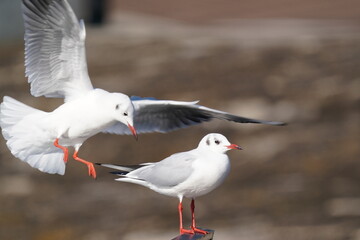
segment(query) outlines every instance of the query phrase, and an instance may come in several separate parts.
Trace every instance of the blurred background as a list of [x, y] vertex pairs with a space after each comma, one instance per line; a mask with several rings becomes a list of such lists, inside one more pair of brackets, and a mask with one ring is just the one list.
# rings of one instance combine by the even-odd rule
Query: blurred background
[[[202, 105], [248, 117], [289, 122], [287, 127], [264, 126], [215, 121], [168, 134], [141, 134], [137, 143], [131, 136], [97, 135], [85, 142], [79, 155], [92, 162], [132, 164], [160, 160], [174, 153], [195, 148], [202, 137], [211, 131], [225, 134], [231, 142], [241, 145], [245, 151], [229, 151], [232, 167], [229, 177], [218, 189], [197, 200], [197, 225], [216, 230], [215, 239], [274, 240], [282, 239], [307, 240], [360, 240], [360, 232], [360, 2], [353, 0], [295, 0], [291, 1], [279, 0], [226, 0], [168, 1], [164, 0], [82, 1], [72, 0], [72, 4], [78, 16], [87, 20], [87, 56], [89, 72], [94, 86], [131, 95], [188, 101], [199, 100]], [[72, 160], [68, 162], [66, 176], [44, 174], [13, 157], [1, 136], [0, 143], [0, 239], [22, 239], [43, 240], [74, 239], [101, 240], [170, 239], [178, 234], [177, 199], [163, 196], [139, 186], [115, 182], [107, 169], [97, 168], [98, 179], [94, 180], [87, 176], [87, 170], [84, 165]], [[20, 1], [2, 0], [0, 6], [0, 96], [8, 95], [42, 110], [51, 111], [61, 104], [62, 100], [31, 97], [24, 73], [23, 27]], [[185, 226], [190, 224], [189, 200], [185, 200]]]

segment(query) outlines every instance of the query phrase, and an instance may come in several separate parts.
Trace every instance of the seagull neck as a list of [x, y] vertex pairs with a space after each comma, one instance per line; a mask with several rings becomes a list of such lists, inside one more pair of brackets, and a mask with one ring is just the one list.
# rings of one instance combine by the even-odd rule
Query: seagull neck
[[215, 155], [219, 154], [220, 155], [224, 155], [226, 151], [226, 150], [222, 152], [223, 151], [219, 151], [219, 149], [215, 149], [207, 146], [199, 145], [197, 149], [197, 150], [201, 152], [202, 156], [204, 154]]

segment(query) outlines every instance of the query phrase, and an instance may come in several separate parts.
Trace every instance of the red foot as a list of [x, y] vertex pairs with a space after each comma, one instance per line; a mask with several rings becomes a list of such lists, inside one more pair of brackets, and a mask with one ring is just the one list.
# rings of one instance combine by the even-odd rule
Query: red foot
[[190, 229], [192, 230], [183, 229], [185, 228], [180, 228], [180, 234], [195, 234], [194, 230]]
[[193, 228], [192, 228], [195, 233], [204, 234], [204, 235], [208, 234], [208, 232], [197, 228], [195, 227]]
[[208, 232], [197, 228], [195, 227], [194, 229], [193, 226], [190, 230], [182, 228], [180, 230], [180, 234], [196, 234], [196, 233], [205, 235], [209, 233]]
[[86, 164], [88, 167], [88, 172], [89, 176], [94, 178], [95, 180], [96, 178], [96, 173], [95, 168], [93, 164], [94, 163], [90, 163]]
[[77, 154], [79, 152], [75, 151], [73, 157], [74, 159], [83, 163], [87, 165], [88, 169], [88, 172], [89, 176], [94, 177], [92, 178], [96, 179], [96, 173], [95, 168], [93, 164], [93, 163], [87, 161], [78, 157]]
[[68, 161], [68, 149], [66, 147], [59, 145], [59, 140], [57, 137], [56, 140], [54, 142], [54, 146], [55, 146], [63, 150], [64, 154], [63, 160], [66, 164]]

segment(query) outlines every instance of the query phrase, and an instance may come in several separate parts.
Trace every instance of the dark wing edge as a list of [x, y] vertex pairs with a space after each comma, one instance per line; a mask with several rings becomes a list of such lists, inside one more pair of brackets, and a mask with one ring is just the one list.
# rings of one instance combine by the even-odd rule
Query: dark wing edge
[[274, 121], [267, 121], [249, 118], [244, 117], [235, 115], [225, 112], [209, 108], [203, 106], [197, 105], [199, 109], [210, 115], [211, 115], [212, 118], [222, 119], [239, 123], [248, 123], [261, 124], [277, 126], [284, 126], [288, 124], [284, 122]]
[[138, 99], [133, 101], [135, 108], [134, 124], [139, 133], [154, 132], [168, 132], [209, 121], [215, 118], [240, 123], [247, 123], [262, 124], [278, 126], [283, 126], [287, 123], [275, 121], [266, 121], [239, 116], [206, 107], [196, 104], [198, 102], [161, 101], [163, 100], [144, 99], [142, 100]]
[[[197, 104], [197, 101], [193, 102], [158, 100], [151, 98], [147, 98], [131, 97], [135, 109], [134, 126], [138, 134], [155, 132], [164, 133], [169, 132], [210, 121], [213, 119], [217, 119], [230, 121], [238, 123], [246, 123], [261, 124], [277, 126], [283, 126], [288, 125], [284, 122], [272, 121], [266, 121], [238, 116], [225, 112], [205, 107]], [[114, 134], [123, 134], [130, 135], [131, 133], [126, 125], [120, 123], [116, 123], [102, 132]]]
[[174, 105], [168, 104], [166, 105], [150, 105], [142, 107], [140, 110], [137, 110], [136, 115], [134, 119], [134, 123], [135, 127], [140, 133], [154, 132], [159, 132], [164, 133], [187, 127], [209, 121], [213, 118], [211, 115], [206, 112], [197, 110], [199, 109], [192, 107], [189, 105]]

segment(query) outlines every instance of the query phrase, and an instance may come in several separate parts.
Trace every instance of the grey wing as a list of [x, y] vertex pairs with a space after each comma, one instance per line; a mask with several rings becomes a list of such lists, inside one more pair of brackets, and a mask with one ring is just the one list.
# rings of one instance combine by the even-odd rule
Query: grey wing
[[25, 27], [25, 57], [26, 75], [31, 86], [31, 94], [34, 96], [59, 97], [67, 100], [93, 89], [88, 75], [85, 51], [85, 27], [82, 21], [78, 21], [70, 6], [66, 0], [23, 0], [22, 8]]
[[143, 180], [149, 183], [158, 187], [167, 188], [173, 187], [181, 183], [187, 179], [191, 175], [193, 171], [192, 164], [195, 159], [193, 155], [187, 152], [175, 154], [159, 162], [151, 164], [146, 165], [127, 174], [126, 177], [135, 178]]
[[[248, 118], [234, 115], [221, 111], [205, 107], [197, 104], [197, 102], [188, 102], [164, 100], [158, 100], [151, 98], [147, 98], [131, 97], [135, 109], [134, 126], [138, 133], [161, 132], [163, 133], [199, 124], [214, 119], [219, 119], [241, 123], [249, 123], [275, 125], [286, 125], [282, 122], [266, 121]], [[106, 130], [106, 132], [118, 134], [131, 134], [131, 133], [124, 124], [118, 123]]]

